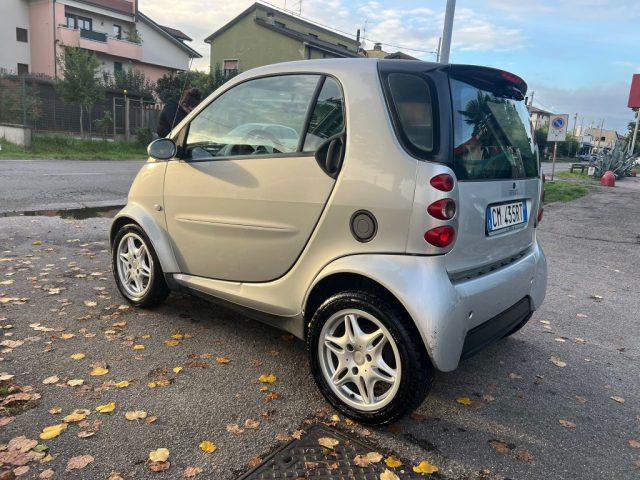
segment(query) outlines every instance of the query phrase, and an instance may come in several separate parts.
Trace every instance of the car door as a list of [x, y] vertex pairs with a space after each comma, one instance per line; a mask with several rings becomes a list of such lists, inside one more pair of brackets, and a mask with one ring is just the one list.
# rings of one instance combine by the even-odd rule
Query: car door
[[191, 275], [240, 282], [263, 282], [279, 278], [293, 265], [305, 246], [325, 206], [335, 182], [335, 172], [328, 171], [324, 163], [316, 160], [315, 152], [329, 138], [344, 135], [344, 109], [341, 90], [336, 80], [319, 75], [301, 74], [257, 78], [240, 83], [218, 97], [197, 115], [188, 125], [182, 147], [182, 158], [170, 161], [166, 171], [164, 197], [167, 225], [181, 272]]

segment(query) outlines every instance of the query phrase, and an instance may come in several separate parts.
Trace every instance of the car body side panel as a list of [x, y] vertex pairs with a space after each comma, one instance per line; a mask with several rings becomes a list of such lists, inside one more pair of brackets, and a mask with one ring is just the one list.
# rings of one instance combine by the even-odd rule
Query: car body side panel
[[164, 179], [167, 163], [164, 162], [149, 160], [141, 169], [135, 179], [129, 193], [128, 203], [114, 218], [113, 223], [119, 222], [120, 218], [129, 218], [141, 226], [149, 238], [158, 257], [164, 273], [178, 272], [179, 268], [174, 255], [166, 227], [164, 209], [157, 210], [156, 206], [162, 206]]
[[[399, 144], [394, 134], [384, 100], [375, 61], [364, 60], [356, 63], [336, 61], [283, 64], [261, 69], [265, 74], [300, 69], [334, 76], [342, 83], [346, 106], [347, 137], [345, 159], [334, 188], [310, 238], [295, 264], [281, 278], [268, 282], [232, 282], [181, 275], [178, 279], [186, 286], [195, 285], [199, 289], [246, 307], [258, 309], [270, 314], [290, 317], [301, 314], [307, 289], [320, 270], [335, 259], [356, 253], [404, 253], [410, 224], [415, 187], [415, 178], [418, 160], [408, 155]], [[370, 242], [362, 243], [356, 240], [350, 230], [351, 217], [357, 210], [369, 210], [377, 218], [378, 232]]]
[[373, 255], [353, 255], [336, 260], [322, 270], [315, 280], [314, 285], [327, 276], [338, 273], [354, 273], [370, 278], [383, 286], [400, 301], [419, 330], [433, 365], [440, 371], [452, 371], [458, 366], [467, 331], [498, 315], [526, 296], [530, 296], [532, 308], [536, 310], [543, 301], [546, 290], [546, 262], [543, 252], [536, 244], [529, 254], [513, 264], [476, 279], [452, 283], [445, 270], [445, 256]]

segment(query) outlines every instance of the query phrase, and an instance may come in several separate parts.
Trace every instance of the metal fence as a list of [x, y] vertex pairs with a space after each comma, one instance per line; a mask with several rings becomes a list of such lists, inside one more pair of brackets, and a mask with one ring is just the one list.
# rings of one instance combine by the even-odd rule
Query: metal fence
[[0, 77], [0, 123], [26, 125], [36, 133], [64, 134], [74, 136], [102, 137], [120, 140], [135, 140], [139, 129], [156, 129], [161, 107], [155, 101], [114, 91], [106, 91], [104, 100], [81, 112], [80, 103], [69, 103], [62, 100], [56, 90], [54, 80], [38, 77], [5, 75]]

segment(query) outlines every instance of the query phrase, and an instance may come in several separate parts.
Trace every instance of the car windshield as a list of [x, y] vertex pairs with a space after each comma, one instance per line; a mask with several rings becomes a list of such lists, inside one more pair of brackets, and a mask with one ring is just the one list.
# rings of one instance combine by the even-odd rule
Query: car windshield
[[494, 92], [476, 87], [469, 82], [451, 78], [451, 89], [453, 104], [454, 134], [454, 170], [459, 180], [481, 180], [531, 178], [538, 176], [538, 161], [536, 149], [533, 141], [528, 111], [520, 93], [504, 89]]

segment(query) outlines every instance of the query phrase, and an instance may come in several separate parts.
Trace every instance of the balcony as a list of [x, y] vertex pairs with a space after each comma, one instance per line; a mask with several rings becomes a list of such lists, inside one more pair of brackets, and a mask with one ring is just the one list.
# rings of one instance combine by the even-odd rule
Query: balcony
[[80, 38], [96, 41], [101, 42], [107, 42], [107, 34], [90, 30], [87, 30], [83, 29], [81, 30], [80, 31]]
[[88, 50], [131, 60], [136, 60], [140, 61], [142, 58], [142, 46], [141, 44], [111, 37], [105, 33], [87, 30], [83, 30], [71, 29], [61, 25], [57, 30], [57, 38], [61, 45], [67, 46], [78, 47]]

